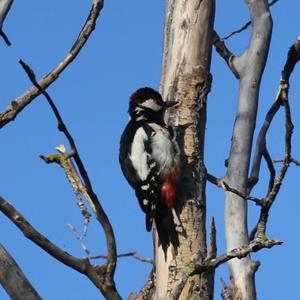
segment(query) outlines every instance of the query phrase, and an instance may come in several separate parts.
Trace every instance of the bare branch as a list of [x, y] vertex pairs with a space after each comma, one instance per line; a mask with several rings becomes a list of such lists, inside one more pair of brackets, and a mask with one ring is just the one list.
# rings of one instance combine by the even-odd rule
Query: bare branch
[[[86, 198], [97, 219], [101, 225], [104, 231], [106, 239], [108, 255], [107, 262], [107, 273], [110, 274], [112, 280], [115, 271], [117, 258], [116, 253], [116, 244], [113, 229], [107, 216], [98, 199], [97, 195], [94, 193], [90, 179], [83, 163], [81, 159], [74, 140], [67, 128], [58, 110], [50, 96], [47, 92], [43, 90], [39, 83], [37, 82], [33, 71], [24, 61], [20, 60], [20, 63], [26, 72], [29, 78], [37, 88], [46, 98], [58, 122], [58, 129], [64, 133], [70, 144], [72, 152], [72, 156], [74, 159], [80, 173], [83, 183], [78, 175], [76, 170], [70, 162], [70, 156], [64, 146], [60, 149], [61, 155], [52, 155], [48, 156], [49, 163], [53, 158], [53, 162], [57, 162], [64, 168], [68, 178], [75, 190], [79, 189], [79, 190]], [[75, 181], [75, 185], [73, 185], [73, 181]]]
[[100, 289], [104, 296], [108, 299], [113, 299], [120, 300], [121, 298], [115, 286], [113, 279], [113, 273], [110, 273], [106, 270], [108, 269], [107, 264], [101, 265], [91, 265], [88, 258], [79, 259], [62, 250], [57, 246], [50, 241], [33, 227], [13, 206], [6, 201], [0, 196], [0, 211], [6, 215], [21, 231], [25, 236], [49, 254], [64, 264], [70, 267], [79, 272], [84, 274]]
[[249, 200], [253, 202], [257, 205], [261, 205], [261, 204], [263, 200], [250, 195], [244, 194], [240, 192], [237, 189], [231, 188], [224, 180], [223, 183], [225, 190], [233, 193], [237, 195], [245, 200]]
[[257, 180], [252, 184], [248, 186], [248, 191], [250, 192], [257, 182], [259, 178], [259, 173], [261, 164], [261, 160], [263, 156], [268, 159], [267, 161], [271, 176], [270, 177], [270, 184], [272, 179], [275, 175], [274, 167], [271, 167], [272, 163], [271, 159], [268, 155], [266, 155], [267, 151], [266, 144], [266, 136], [272, 121], [275, 115], [278, 111], [282, 103], [281, 98], [281, 89], [279, 89], [275, 101], [269, 110], [266, 115], [265, 120], [259, 133], [257, 138], [255, 152], [252, 165], [251, 174], [250, 178], [254, 178]]
[[90, 259], [91, 254], [84, 242], [83, 239], [84, 236], [79, 234], [75, 227], [71, 224], [67, 224], [67, 225], [70, 229], [76, 238], [80, 243], [81, 246], [83, 250], [87, 255], [86, 259], [87, 258]]
[[[240, 33], [245, 30], [251, 25], [251, 21], [249, 21], [245, 23], [241, 28], [234, 31], [233, 31], [224, 37], [223, 36], [222, 41], [224, 41], [228, 39], [234, 35]], [[275, 3], [279, 1], [280, 0], [274, 0], [269, 3], [269, 7], [270, 7], [275, 4]]]
[[[267, 197], [263, 201], [260, 215], [257, 227], [258, 236], [265, 239], [266, 228], [269, 211], [275, 200], [285, 176], [292, 158], [291, 156], [293, 125], [291, 118], [291, 114], [288, 97], [289, 89], [289, 78], [300, 59], [300, 38], [299, 36], [296, 42], [289, 50], [286, 62], [281, 75], [279, 90], [275, 102], [270, 109], [276, 105], [276, 111], [274, 108], [275, 114], [280, 106], [278, 105], [283, 105], [285, 110], [285, 157], [278, 176], [269, 190]], [[270, 120], [265, 122], [260, 132], [256, 150], [257, 153], [254, 158], [253, 167], [261, 162], [257, 161], [257, 157], [262, 154], [258, 151], [262, 148], [260, 145], [261, 143], [265, 144], [265, 137], [270, 124]]]
[[38, 83], [41, 88], [40, 90], [35, 86], [32, 87], [24, 93], [11, 101], [10, 105], [0, 114], [0, 129], [8, 123], [14, 120], [20, 112], [38, 96], [53, 83], [66, 68], [77, 56], [80, 51], [87, 41], [90, 36], [91, 32], [95, 29], [96, 21], [103, 6], [103, 0], [93, 0], [92, 7], [85, 23], [79, 35], [74, 44], [71, 48], [69, 52], [66, 56], [51, 72], [44, 76], [42, 78]]
[[245, 257], [249, 255], [250, 253], [258, 251], [265, 248], [271, 248], [277, 245], [281, 245], [283, 242], [279, 240], [263, 240], [257, 239], [249, 244], [232, 250], [227, 252], [222, 255], [215, 258], [203, 260], [204, 261], [195, 262], [193, 268], [187, 268], [184, 270], [182, 270], [182, 277], [173, 293], [174, 297], [173, 299], [178, 299], [181, 293], [183, 288], [189, 277], [196, 274], [200, 274], [207, 271], [215, 270], [219, 266], [235, 258], [239, 258], [240, 259]]
[[40, 157], [47, 163], [56, 163], [60, 165], [64, 170], [67, 178], [71, 185], [77, 200], [77, 204], [79, 208], [84, 219], [84, 223], [83, 232], [82, 236], [85, 236], [87, 232], [90, 219], [91, 216], [84, 204], [82, 197], [82, 194], [86, 198], [88, 202], [91, 201], [89, 196], [86, 191], [86, 189], [82, 182], [72, 161], [70, 156], [67, 151], [64, 145], [61, 145], [55, 148], [59, 151], [59, 154], [50, 154], [46, 156], [41, 155]]
[[34, 288], [28, 280], [23, 272], [16, 262], [2, 245], [0, 243], [0, 264], [1, 268], [0, 277], [0, 283], [10, 297], [11, 299], [34, 300], [40, 300], [42, 299]]
[[3, 39], [7, 45], [8, 46], [12, 45], [11, 44], [8, 38], [5, 33], [4, 34], [2, 27], [3, 29], [3, 24], [6, 17], [13, 3], [13, 0], [1, 0], [0, 3], [0, 35]]
[[204, 262], [199, 262], [195, 264], [195, 269], [190, 273], [193, 274], [198, 274], [208, 270], [217, 268], [220, 265], [234, 258], [238, 258], [240, 259], [245, 257], [251, 253], [252, 252], [256, 252], [262, 249], [267, 248], [272, 248], [272, 247], [277, 245], [281, 245], [283, 242], [279, 240], [266, 240], [262, 241], [258, 239], [249, 244], [232, 250], [227, 252], [224, 254], [214, 259], [209, 259], [202, 261]]
[[236, 78], [239, 78], [239, 75], [234, 66], [232, 63], [234, 56], [226, 46], [224, 42], [220, 37], [216, 31], [214, 31], [213, 43], [216, 49], [216, 50], [225, 61], [230, 69], [232, 71]]
[[223, 180], [220, 178], [218, 178], [208, 173], [207, 174], [207, 180], [218, 187], [223, 187], [222, 184], [223, 184]]
[[[294, 163], [296, 166], [300, 166], [300, 160], [297, 160], [293, 158], [290, 158], [289, 162], [292, 163]], [[283, 163], [284, 161], [284, 159], [281, 159], [277, 160], [273, 160], [274, 163]]]
[[[134, 251], [133, 252], [123, 253], [117, 255], [118, 258], [128, 257], [132, 257], [142, 262], [146, 263], [153, 264], [153, 259], [149, 258], [147, 258], [139, 254], [138, 252]], [[91, 259], [107, 259], [107, 256], [103, 255], [90, 256], [89, 254], [88, 258]]]
[[268, 168], [270, 173], [269, 184], [268, 189], [268, 193], [270, 192], [274, 183], [276, 173], [275, 170], [271, 156], [268, 151], [266, 146], [265, 144], [265, 148], [263, 152], [263, 156], [265, 159], [267, 163]]
[[33, 227], [15, 208], [0, 196], [0, 211], [6, 215], [22, 232], [25, 236], [45, 251], [58, 260], [64, 264], [82, 273], [86, 274], [87, 270], [90, 266], [88, 259], [79, 259], [73, 256], [62, 250], [57, 246], [55, 245]]
[[291, 114], [288, 99], [288, 84], [282, 82], [283, 95], [283, 100], [285, 111], [285, 125], [286, 129], [285, 138], [285, 159], [280, 170], [279, 174], [274, 183], [273, 186], [268, 195], [265, 199], [262, 206], [260, 215], [259, 220], [257, 226], [257, 232], [259, 237], [265, 237], [267, 221], [269, 215], [269, 211], [275, 200], [280, 189], [282, 183], [284, 179], [286, 173], [289, 167], [289, 163], [291, 158], [291, 144], [293, 129], [293, 125], [291, 119]]

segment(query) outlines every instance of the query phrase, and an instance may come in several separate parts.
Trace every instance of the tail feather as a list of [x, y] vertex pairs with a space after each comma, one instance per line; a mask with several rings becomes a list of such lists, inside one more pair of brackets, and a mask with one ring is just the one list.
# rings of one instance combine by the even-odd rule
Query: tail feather
[[163, 210], [158, 210], [155, 216], [155, 221], [156, 229], [158, 234], [159, 242], [161, 245], [165, 254], [165, 259], [168, 247], [172, 244], [175, 250], [175, 252], [179, 245], [178, 231], [177, 233], [176, 229], [176, 225], [174, 223], [173, 216], [171, 211], [168, 207]]

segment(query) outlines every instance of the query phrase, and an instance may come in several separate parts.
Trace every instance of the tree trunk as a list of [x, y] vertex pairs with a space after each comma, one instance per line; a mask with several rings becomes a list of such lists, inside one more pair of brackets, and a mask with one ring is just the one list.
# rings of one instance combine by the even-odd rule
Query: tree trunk
[[0, 277], [0, 283], [6, 291], [10, 298], [14, 300], [40, 300], [42, 299], [35, 290], [25, 276], [15, 261], [0, 243], [0, 270], [1, 268]]
[[[179, 246], [176, 252], [169, 246], [166, 261], [164, 254], [155, 237], [155, 258], [156, 288], [155, 299], [213, 299], [213, 292], [208, 282], [208, 274], [196, 275], [189, 278], [181, 289], [182, 279], [187, 273], [193, 261], [206, 257], [207, 253], [206, 244], [206, 231], [205, 227], [206, 215], [205, 187], [206, 179], [206, 172], [203, 160], [204, 148], [204, 138], [206, 119], [206, 100], [211, 84], [210, 68], [214, 15], [214, 0], [192, 0], [188, 1], [176, 0], [168, 0], [167, 4], [164, 34], [164, 48], [160, 90], [164, 100], [175, 100], [179, 102], [179, 107], [170, 112], [167, 117], [169, 124], [176, 125], [181, 144], [183, 173], [177, 210], [186, 234], [179, 234]], [[175, 290], [179, 291], [178, 295], [174, 295]]]
[[[255, 127], [260, 83], [268, 53], [272, 29], [272, 20], [269, 11], [267, 0], [248, 0], [245, 1], [249, 8], [253, 32], [251, 38], [249, 45], [245, 52], [241, 56], [233, 58], [233, 64], [234, 68], [237, 72], [240, 82], [239, 98], [236, 118], [234, 126], [231, 149], [228, 164], [228, 168], [225, 180], [228, 185], [242, 193], [247, 195], [249, 166], [252, 145], [253, 135]], [[249, 244], [248, 230], [247, 225], [247, 202], [236, 194], [227, 191], [226, 195], [225, 218], [225, 227], [227, 247], [227, 251]], [[256, 298], [254, 274], [259, 264], [253, 262], [249, 255], [245, 258], [241, 259], [234, 259], [229, 261], [230, 273], [232, 290], [234, 299], [252, 300]]]

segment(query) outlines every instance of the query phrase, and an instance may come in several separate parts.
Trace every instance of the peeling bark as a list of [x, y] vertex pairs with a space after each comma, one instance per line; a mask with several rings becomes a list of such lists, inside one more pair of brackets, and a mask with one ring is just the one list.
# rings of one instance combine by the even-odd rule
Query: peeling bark
[[[179, 241], [180, 245], [176, 251], [169, 246], [166, 261], [162, 249], [158, 246], [157, 238], [155, 234], [155, 256], [156, 290], [155, 299], [212, 299], [213, 292], [208, 282], [208, 273], [204, 272], [189, 277], [182, 287], [182, 277], [186, 276], [187, 272], [194, 260], [205, 259], [207, 255], [205, 222], [206, 218], [205, 186], [206, 180], [206, 171], [203, 160], [204, 138], [206, 119], [206, 100], [210, 87], [211, 82], [210, 69], [214, 14], [214, 0], [169, 1], [167, 3], [164, 37], [164, 48], [160, 90], [164, 100], [176, 100], [180, 103], [178, 109], [168, 112], [168, 123], [177, 126], [182, 151], [183, 173], [177, 210], [186, 234], [179, 234]], [[173, 296], [174, 291], [179, 294]]]

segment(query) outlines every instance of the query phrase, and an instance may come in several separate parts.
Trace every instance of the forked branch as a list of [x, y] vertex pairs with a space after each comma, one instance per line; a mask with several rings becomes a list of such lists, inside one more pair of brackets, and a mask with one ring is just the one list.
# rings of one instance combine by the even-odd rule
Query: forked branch
[[[251, 253], [267, 248], [271, 248], [274, 246], [283, 244], [281, 240], [264, 240], [256, 239], [249, 244], [232, 250], [227, 252], [222, 255], [215, 258], [210, 258], [200, 261], [194, 262], [193, 267], [186, 269], [177, 287], [174, 292], [174, 295], [176, 295], [179, 297], [182, 290], [189, 277], [195, 274], [201, 274], [201, 273], [214, 270], [221, 265], [235, 258], [241, 259], [247, 256]], [[174, 296], [174, 299], [179, 299], [177, 298]]]
[[273, 117], [281, 105], [283, 105], [285, 112], [285, 156], [278, 176], [274, 181], [272, 186], [263, 202], [257, 227], [258, 236], [265, 239], [266, 228], [269, 212], [269, 211], [275, 200], [279, 191], [292, 158], [291, 154], [292, 148], [292, 141], [293, 125], [291, 117], [291, 113], [289, 103], [289, 78], [300, 59], [300, 36], [297, 40], [289, 50], [286, 62], [282, 72], [279, 88], [275, 102], [268, 113], [265, 121], [258, 137], [256, 148], [256, 152], [254, 158], [251, 176], [258, 174], [260, 162], [262, 156], [263, 146], [260, 145], [266, 145], [266, 135]]

